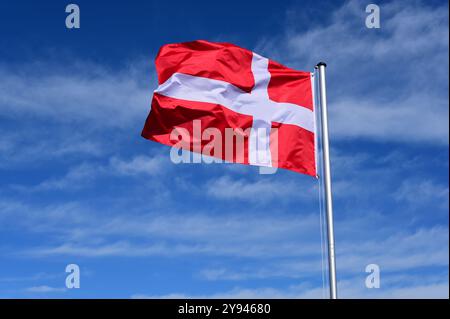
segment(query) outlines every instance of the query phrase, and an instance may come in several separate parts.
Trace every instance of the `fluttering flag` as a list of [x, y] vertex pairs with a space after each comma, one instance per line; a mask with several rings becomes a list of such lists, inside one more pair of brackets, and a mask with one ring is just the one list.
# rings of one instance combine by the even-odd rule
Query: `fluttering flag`
[[217, 43], [205, 41], [193, 41], [191, 42], [164, 45], [160, 50], [155, 60], [159, 86], [154, 92], [151, 109], [142, 132], [142, 137], [167, 145], [201, 154], [208, 157], [244, 164], [282, 168], [313, 176], [317, 175], [316, 162], [316, 136], [314, 92], [314, 73], [294, 70], [246, 49], [227, 43]]

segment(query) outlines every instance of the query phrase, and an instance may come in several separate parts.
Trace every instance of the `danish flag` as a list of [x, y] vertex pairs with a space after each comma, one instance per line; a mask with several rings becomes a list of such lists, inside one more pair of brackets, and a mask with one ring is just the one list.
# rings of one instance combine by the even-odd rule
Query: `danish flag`
[[[142, 132], [143, 137], [166, 145], [184, 148], [197, 153], [204, 153], [208, 149], [208, 155], [232, 162], [240, 162], [244, 164], [282, 168], [317, 177], [316, 160], [316, 130], [314, 92], [314, 74], [291, 69], [248, 50], [229, 43], [217, 43], [200, 40], [191, 42], [163, 45], [155, 60], [159, 86], [154, 92], [151, 109]], [[237, 154], [228, 157], [225, 152], [210, 152], [212, 144], [223, 151], [225, 143], [226, 129], [232, 129], [244, 140], [244, 150], [239, 161]], [[195, 135], [195, 123], [200, 124], [202, 129], [213, 128], [223, 134], [214, 140], [206, 139]], [[177, 129], [183, 130], [195, 138], [181, 146], [171, 133]]]

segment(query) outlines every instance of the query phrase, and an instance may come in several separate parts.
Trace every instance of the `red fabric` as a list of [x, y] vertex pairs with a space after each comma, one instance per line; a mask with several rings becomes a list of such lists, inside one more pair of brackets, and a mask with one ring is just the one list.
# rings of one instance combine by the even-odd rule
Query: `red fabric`
[[274, 101], [279, 102], [285, 102], [300, 105], [313, 111], [313, 103], [311, 85], [311, 76], [309, 72], [306, 72], [290, 69], [270, 59], [268, 68], [271, 75], [268, 90], [269, 98]]
[[[214, 79], [230, 83], [244, 91], [251, 93], [255, 83], [252, 71], [252, 52], [228, 43], [215, 43], [204, 41], [195, 41], [191, 42], [165, 45], [161, 48], [155, 61], [159, 84], [162, 84], [175, 73], [182, 73], [194, 76]], [[237, 160], [236, 154], [231, 158], [225, 158], [225, 128], [240, 129], [244, 140], [244, 154], [240, 154], [244, 164], [249, 164], [249, 138], [248, 133], [251, 129], [254, 120], [252, 116], [241, 114], [222, 105], [174, 98], [155, 93], [153, 97], [151, 110], [142, 132], [142, 137], [171, 146], [177, 144], [178, 140], [171, 140], [170, 135], [174, 128], [182, 128], [187, 130], [192, 138], [194, 134], [193, 120], [200, 121], [202, 129], [211, 128], [217, 128], [222, 134], [222, 154], [212, 154], [213, 156], [233, 162], [242, 162]], [[315, 143], [314, 133], [296, 125], [272, 122], [272, 129], [270, 137], [270, 146], [273, 166], [290, 170], [307, 175], [316, 176]], [[268, 70], [271, 76], [268, 87], [268, 94], [271, 101], [289, 103], [314, 111], [313, 94], [310, 73], [290, 69], [276, 62], [269, 60]], [[199, 153], [203, 151], [210, 141], [201, 139], [198, 144], [191, 142], [183, 148]]]
[[[273, 135], [271, 135], [271, 146], [272, 154], [277, 151], [276, 163], [272, 163], [274, 166], [313, 176], [316, 176], [315, 153], [314, 154], [315, 142], [314, 134], [298, 126], [273, 122], [272, 124], [272, 128], [277, 128], [277, 140], [275, 140]], [[278, 146], [277, 150], [273, 149]]]
[[250, 92], [254, 85], [254, 79], [251, 70], [252, 52], [229, 43], [214, 43], [200, 40], [191, 42], [164, 45], [160, 50], [156, 59], [156, 68], [158, 75], [158, 80], [159, 84], [163, 83], [175, 72], [187, 74], [195, 76], [205, 77], [228, 82], [238, 87], [246, 92]]
[[[190, 145], [183, 148], [194, 152], [193, 138], [194, 134], [193, 129], [193, 121], [198, 119], [201, 123], [201, 128], [217, 128], [221, 133], [222, 139], [221, 144], [222, 153], [218, 154], [211, 153], [212, 156], [231, 162], [238, 162], [244, 164], [249, 164], [248, 157], [248, 134], [242, 134], [243, 140], [243, 147], [234, 147], [232, 157], [226, 157], [225, 145], [226, 128], [235, 129], [238, 135], [240, 130], [244, 133], [250, 129], [252, 125], [252, 117], [237, 113], [217, 104], [181, 100], [163, 96], [155, 93], [152, 102], [152, 108], [142, 132], [142, 136], [148, 139], [170, 146], [174, 146], [180, 139], [170, 140], [171, 131], [176, 127], [186, 129], [189, 133], [191, 138]], [[204, 148], [212, 139], [207, 140], [200, 140], [201, 148], [197, 153], [203, 153]], [[244, 153], [236, 154], [241, 149]], [[241, 158], [244, 160], [236, 160]]]

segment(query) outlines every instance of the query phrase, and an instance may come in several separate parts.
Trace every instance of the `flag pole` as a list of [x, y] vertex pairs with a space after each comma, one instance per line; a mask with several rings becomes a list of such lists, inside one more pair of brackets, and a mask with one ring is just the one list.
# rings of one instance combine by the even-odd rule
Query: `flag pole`
[[336, 267], [335, 256], [334, 231], [333, 220], [332, 192], [331, 185], [331, 174], [330, 163], [329, 146], [328, 123], [327, 111], [326, 88], [325, 75], [326, 63], [320, 61], [316, 66], [319, 72], [319, 88], [321, 125], [322, 131], [322, 144], [323, 166], [326, 207], [327, 232], [328, 246], [329, 277], [330, 299], [337, 299]]

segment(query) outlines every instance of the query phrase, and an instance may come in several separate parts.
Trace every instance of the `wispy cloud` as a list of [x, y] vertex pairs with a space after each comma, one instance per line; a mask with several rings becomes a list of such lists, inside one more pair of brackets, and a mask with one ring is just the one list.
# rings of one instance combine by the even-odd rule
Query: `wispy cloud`
[[[262, 257], [316, 255], [321, 252], [315, 243], [311, 242], [314, 231], [318, 226], [317, 216], [289, 217], [282, 216], [275, 218], [262, 215], [252, 217], [235, 215], [216, 216], [205, 214], [147, 214], [131, 218], [118, 216], [101, 221], [101, 216], [96, 216], [95, 223], [85, 222], [71, 229], [66, 229], [67, 241], [59, 246], [47, 247], [36, 247], [26, 253], [33, 256], [68, 255], [96, 257], [109, 256], [147, 256], [158, 255], [169, 256], [192, 255], [227, 256], [237, 256], [258, 258]], [[299, 242], [305, 241], [304, 247], [300, 250], [295, 249]], [[71, 238], [76, 238], [76, 243], [72, 243]], [[172, 225], [179, 225], [175, 229]], [[117, 236], [122, 240], [116, 240]], [[62, 229], [57, 232], [61, 233]]]
[[[435, 278], [432, 276], [424, 276], [423, 281], [428, 283], [422, 284], [408, 278], [401, 284], [390, 285], [388, 279], [388, 286], [377, 289], [367, 289], [364, 285], [364, 279], [356, 277], [338, 282], [339, 294], [339, 298], [355, 298], [359, 299], [370, 298], [397, 298], [401, 299], [408, 298], [414, 299], [433, 298], [448, 298], [448, 277]], [[163, 299], [167, 298], [180, 299], [210, 298], [229, 299], [314, 299], [327, 298], [328, 294], [327, 287], [324, 288], [316, 284], [306, 281], [306, 282], [288, 286], [281, 289], [272, 287], [250, 288], [245, 288], [240, 286], [236, 286], [230, 290], [204, 295], [184, 293], [172, 293], [163, 295], [153, 294], [134, 294], [130, 298], [139, 299]]]
[[30, 287], [25, 289], [26, 292], [35, 293], [57, 293], [64, 292], [67, 290], [64, 288], [51, 287], [46, 285], [41, 285], [43, 286], [36, 286]]
[[401, 187], [395, 192], [394, 197], [398, 200], [407, 202], [411, 204], [417, 205], [421, 205], [433, 203], [440, 203], [444, 207], [448, 207], [449, 195], [449, 189], [448, 185], [438, 184], [430, 180], [420, 180], [408, 179], [403, 181]]
[[12, 185], [14, 189], [28, 192], [33, 191], [66, 190], [83, 189], [87, 187], [86, 186], [102, 177], [112, 177], [116, 176], [135, 177], [139, 177], [144, 178], [150, 176], [155, 176], [163, 174], [170, 168], [170, 162], [160, 155], [150, 156], [138, 155], [129, 159], [124, 159], [114, 156], [109, 159], [107, 163], [89, 162], [85, 162], [70, 168], [68, 172], [63, 176], [50, 178], [34, 186]]
[[109, 69], [97, 64], [74, 62], [69, 67], [47, 62], [36, 63], [28, 65], [14, 66], [0, 65], [0, 74], [2, 81], [0, 88], [0, 108], [4, 117], [26, 119], [32, 117], [37, 117], [51, 122], [64, 123], [75, 123], [82, 124], [88, 121], [91, 127], [123, 127], [131, 124], [142, 123], [148, 111], [151, 95], [150, 83], [142, 80], [147, 74], [151, 74], [151, 61], [147, 61], [144, 65], [141, 61], [139, 66], [131, 66], [118, 71]]
[[353, 0], [347, 2], [332, 14], [330, 24], [315, 26], [307, 30], [298, 30], [294, 24], [286, 25], [286, 35], [275, 40], [263, 40], [258, 48], [271, 56], [278, 56], [281, 61], [295, 67], [311, 69], [319, 61], [324, 60], [329, 63], [328, 74], [328, 91], [331, 135], [335, 139], [349, 139], [360, 138], [383, 141], [408, 143], [425, 142], [433, 144], [447, 145], [449, 138], [448, 111], [448, 3], [437, 6], [429, 6], [422, 2], [414, 2], [407, 5], [398, 2], [382, 3], [381, 8], [382, 29], [366, 29], [365, 24], [365, 2]]
[[[283, 181], [265, 180], [250, 181], [247, 179], [235, 179], [226, 175], [212, 180], [208, 183], [206, 193], [215, 198], [226, 200], [238, 199], [239, 200], [254, 202], [265, 202], [273, 200], [275, 198], [281, 200], [292, 198], [291, 196], [305, 197], [310, 196], [314, 197], [313, 187], [313, 183], [308, 184], [306, 183], [301, 186], [297, 184], [292, 180]], [[302, 189], [302, 193], [298, 193], [298, 189]]]
[[2, 138], [0, 142], [0, 169], [28, 164], [34, 166], [39, 164], [58, 161], [63, 162], [91, 158], [96, 159], [120, 152], [130, 138], [139, 139], [141, 130], [149, 109], [154, 81], [151, 60], [138, 60], [121, 68], [112, 69], [102, 64], [73, 60], [67, 66], [61, 60], [7, 65], [0, 63], [0, 76], [2, 80], [0, 87], [0, 108], [2, 124], [0, 131]]

